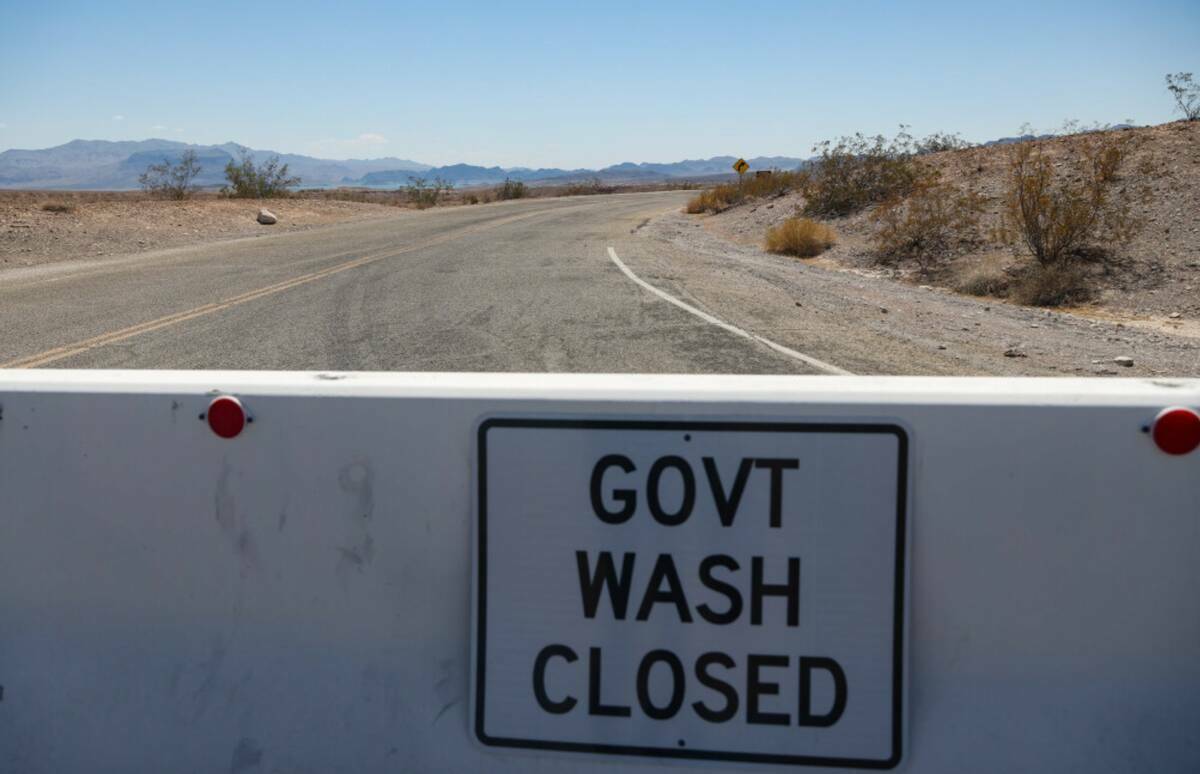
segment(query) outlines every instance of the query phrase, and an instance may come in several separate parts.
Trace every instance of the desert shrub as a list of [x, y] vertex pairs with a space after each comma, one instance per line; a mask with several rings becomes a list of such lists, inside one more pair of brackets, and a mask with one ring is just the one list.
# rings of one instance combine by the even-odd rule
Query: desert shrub
[[617, 190], [615, 186], [608, 186], [604, 185], [599, 177], [594, 177], [589, 180], [568, 183], [563, 190], [563, 195], [569, 196], [580, 195], [592, 195], [612, 193]]
[[836, 237], [833, 231], [826, 226], [807, 218], [790, 218], [779, 225], [768, 230], [766, 236], [766, 249], [771, 252], [802, 257], [815, 257], [835, 243]]
[[289, 176], [288, 164], [280, 164], [279, 156], [273, 156], [257, 166], [248, 151], [243, 151], [239, 162], [229, 161], [225, 168], [226, 185], [221, 188], [222, 194], [234, 198], [273, 198], [287, 196], [290, 188], [300, 185], [301, 179], [296, 176]]
[[928, 272], [938, 261], [954, 254], [963, 246], [978, 241], [979, 222], [983, 207], [982, 198], [971, 192], [964, 192], [952, 185], [928, 177], [919, 179], [907, 197], [889, 199], [876, 210], [877, 229], [872, 237], [872, 248], [877, 260], [883, 263], [915, 261], [923, 274]]
[[61, 202], [47, 202], [40, 207], [44, 211], [59, 214], [68, 214], [74, 212], [75, 208], [73, 205]]
[[1084, 301], [1092, 296], [1087, 280], [1087, 275], [1083, 268], [1074, 263], [1045, 265], [1037, 264], [1029, 267], [1027, 271], [1011, 289], [1011, 298], [1021, 304], [1040, 306], [1057, 306]]
[[175, 200], [183, 200], [191, 197], [198, 189], [193, 180], [202, 172], [195, 151], [189, 150], [184, 152], [176, 164], [172, 164], [165, 158], [161, 164], [150, 164], [138, 179], [143, 190], [152, 195]]
[[1177, 108], [1188, 121], [1200, 120], [1200, 84], [1194, 83], [1192, 72], [1181, 72], [1174, 74], [1168, 74], [1165, 79], [1168, 91], [1172, 94], [1176, 101]]
[[463, 200], [464, 204], [470, 205], [474, 205], [479, 203], [479, 198], [476, 194], [472, 193], [467, 193], [463, 195]]
[[453, 190], [454, 186], [452, 182], [443, 179], [439, 177], [431, 181], [423, 177], [410, 176], [408, 185], [401, 189], [409, 201], [419, 209], [424, 209], [436, 206], [444, 195]]
[[1005, 272], [992, 268], [978, 268], [965, 273], [954, 283], [954, 287], [958, 292], [975, 296], [1002, 296], [1008, 290], [1011, 280]]
[[520, 181], [516, 181], [506, 178], [503, 184], [495, 188], [494, 192], [497, 200], [505, 200], [526, 198], [529, 194], [528, 188], [524, 182]]
[[848, 215], [876, 203], [905, 196], [922, 180], [933, 172], [916, 159], [919, 145], [902, 126], [900, 132], [890, 140], [881, 135], [870, 137], [859, 134], [821, 143], [813, 148], [819, 155], [804, 180], [805, 214], [826, 217], [838, 217]]
[[966, 149], [972, 147], [972, 143], [963, 139], [956, 133], [935, 133], [915, 142], [915, 152], [919, 155]]
[[1128, 200], [1114, 196], [1110, 184], [1116, 178], [1125, 154], [1124, 143], [1096, 135], [1086, 139], [1081, 146], [1084, 162], [1078, 176], [1056, 176], [1053, 162], [1042, 147], [1031, 142], [1014, 145], [1009, 161], [1010, 177], [1001, 223], [997, 233], [1001, 240], [1017, 248], [1026, 248], [1042, 266], [1069, 262], [1086, 253], [1125, 243], [1135, 234], [1139, 224], [1131, 212]]

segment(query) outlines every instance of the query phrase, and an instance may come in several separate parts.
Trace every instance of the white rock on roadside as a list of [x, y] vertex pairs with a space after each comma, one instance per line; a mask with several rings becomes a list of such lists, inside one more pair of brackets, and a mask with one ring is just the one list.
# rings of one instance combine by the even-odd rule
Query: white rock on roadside
[[266, 225], [271, 225], [277, 223], [277, 219], [276, 215], [266, 209], [260, 209], [257, 216], [257, 222]]
[[1123, 367], [1131, 367], [1135, 364], [1133, 358], [1128, 356], [1118, 356], [1113, 358], [1114, 363]]

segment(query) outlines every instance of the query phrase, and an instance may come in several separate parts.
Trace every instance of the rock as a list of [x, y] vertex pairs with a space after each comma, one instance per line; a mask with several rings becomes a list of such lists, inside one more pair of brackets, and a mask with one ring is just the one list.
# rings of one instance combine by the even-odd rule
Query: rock
[[257, 222], [261, 224], [268, 225], [277, 224], [277, 219], [276, 215], [266, 209], [260, 209], [257, 216]]
[[1020, 350], [1015, 348], [1009, 348], [1004, 352], [1004, 356], [1010, 358], [1026, 358], [1027, 354]]
[[1178, 319], [1182, 317], [1182, 314], [1178, 312], [1174, 312], [1170, 314], [1167, 316], [1171, 319]]
[[879, 309], [881, 313], [885, 314], [889, 313], [889, 312], [888, 308], [884, 307], [880, 307]]
[[948, 348], [944, 345], [940, 345], [941, 344], [937, 345], [937, 347], [938, 350], [945, 350]]
[[1118, 356], [1113, 358], [1112, 362], [1123, 367], [1131, 367], [1135, 364], [1133, 358], [1128, 356]]

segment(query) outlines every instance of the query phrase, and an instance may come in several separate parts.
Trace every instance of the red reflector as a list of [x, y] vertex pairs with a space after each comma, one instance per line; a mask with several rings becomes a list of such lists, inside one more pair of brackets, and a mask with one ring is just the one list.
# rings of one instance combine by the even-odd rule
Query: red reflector
[[1200, 414], [1191, 409], [1177, 407], [1165, 409], [1156, 417], [1152, 432], [1153, 438], [1158, 447], [1167, 454], [1178, 455], [1190, 453], [1200, 445]]
[[215, 434], [223, 438], [234, 438], [242, 432], [246, 423], [246, 416], [243, 406], [236, 398], [229, 396], [221, 396], [216, 398], [211, 402], [207, 411], [207, 422]]

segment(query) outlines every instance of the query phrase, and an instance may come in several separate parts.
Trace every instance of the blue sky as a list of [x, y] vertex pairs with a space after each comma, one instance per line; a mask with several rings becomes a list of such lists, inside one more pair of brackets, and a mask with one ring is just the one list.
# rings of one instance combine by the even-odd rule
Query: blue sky
[[808, 155], [815, 141], [848, 132], [890, 132], [902, 121], [919, 133], [950, 130], [977, 141], [1013, 133], [1025, 121], [1046, 130], [1066, 120], [1153, 123], [1174, 119], [1162, 78], [1166, 72], [1200, 71], [1200, 2], [851, 2], [586, 2], [290, 3], [54, 2], [0, 0], [0, 148], [41, 148], [76, 139], [137, 139], [163, 137], [208, 144], [233, 140], [253, 147], [339, 158], [393, 155], [436, 164], [460, 162], [515, 166], [600, 166], [623, 161], [667, 161], [716, 155]]

